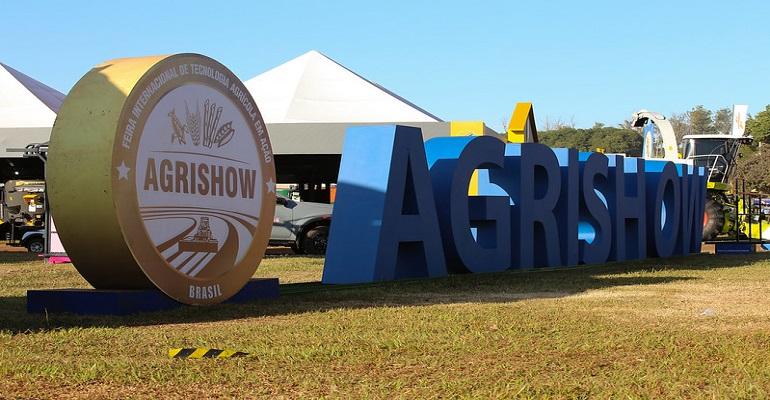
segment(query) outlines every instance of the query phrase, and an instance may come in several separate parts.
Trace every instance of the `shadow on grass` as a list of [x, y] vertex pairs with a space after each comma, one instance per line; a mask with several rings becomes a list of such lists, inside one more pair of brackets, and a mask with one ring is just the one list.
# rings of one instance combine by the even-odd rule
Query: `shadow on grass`
[[4, 264], [20, 262], [31, 261], [38, 261], [42, 258], [38, 255], [33, 253], [27, 252], [0, 252], [0, 264]]
[[271, 246], [266, 249], [264, 258], [268, 259], [275, 258], [289, 258], [287, 259], [296, 258], [323, 258], [323, 255], [313, 255], [301, 253], [296, 253], [288, 247], [276, 246]]
[[[452, 275], [444, 278], [402, 281], [360, 285], [322, 285], [318, 282], [282, 285], [280, 299], [243, 304], [226, 304], [207, 307], [182, 307], [176, 310], [121, 316], [81, 316], [65, 314], [42, 315], [26, 313], [26, 298], [20, 296], [0, 298], [0, 331], [22, 333], [76, 327], [119, 327], [219, 321], [325, 311], [336, 309], [352, 309], [457, 303], [461, 302], [504, 303], [519, 301], [524, 299], [564, 297], [595, 289], [636, 285], [651, 285], [699, 279], [687, 275], [687, 271], [742, 267], [758, 262], [770, 260], [770, 253], [760, 253], [755, 255], [727, 256], [700, 255], [684, 258], [656, 259], [559, 269], [522, 271], [468, 275]], [[655, 271], [657, 276], [645, 276], [635, 273]]]

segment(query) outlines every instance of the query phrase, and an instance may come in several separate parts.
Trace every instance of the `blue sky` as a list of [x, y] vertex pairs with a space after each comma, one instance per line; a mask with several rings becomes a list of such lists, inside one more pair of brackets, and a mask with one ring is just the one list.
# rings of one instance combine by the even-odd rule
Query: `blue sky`
[[309, 50], [318, 50], [362, 75], [386, 87], [446, 120], [483, 120], [498, 131], [517, 101], [533, 101], [538, 124], [547, 119], [573, 122], [579, 127], [590, 127], [596, 120], [615, 125], [642, 107], [668, 114], [685, 111], [697, 103], [713, 108], [746, 102], [755, 113], [770, 101], [770, 2], [758, 1], [655, 1], [637, 2], [615, 1], [479, 1], [475, 2], [399, 1], [378, 2], [344, 1], [155, 1], [124, 2], [42, 1], [12, 1], [4, 3], [0, 17], [0, 61], [64, 92], [95, 64], [118, 57], [185, 52], [198, 52], [218, 59], [245, 80]]

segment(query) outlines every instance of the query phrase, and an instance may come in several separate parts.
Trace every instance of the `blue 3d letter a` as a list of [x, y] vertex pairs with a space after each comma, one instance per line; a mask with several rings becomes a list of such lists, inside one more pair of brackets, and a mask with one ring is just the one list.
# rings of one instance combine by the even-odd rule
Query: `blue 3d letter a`
[[322, 282], [326, 284], [342, 284], [444, 276], [447, 272], [430, 178], [420, 129], [404, 126], [384, 125], [349, 128], [346, 134], [338, 179], [336, 201], [333, 214]]

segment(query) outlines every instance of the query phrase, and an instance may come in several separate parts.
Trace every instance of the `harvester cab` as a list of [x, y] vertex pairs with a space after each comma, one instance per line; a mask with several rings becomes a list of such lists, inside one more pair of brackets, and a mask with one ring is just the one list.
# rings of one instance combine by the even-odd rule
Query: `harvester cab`
[[[707, 184], [707, 202], [704, 209], [704, 215], [703, 240], [714, 240], [717, 235], [734, 231], [736, 224], [736, 205], [727, 194], [730, 190], [730, 180], [733, 176], [739, 155], [740, 145], [752, 143], [752, 138], [741, 135], [702, 134], [700, 135], [684, 135], [683, 140], [683, 155], [686, 160], [690, 160], [694, 166], [704, 168], [708, 177]], [[743, 208], [742, 203], [738, 208]]]
[[706, 135], [684, 135], [683, 140], [683, 159], [692, 160], [693, 166], [704, 167], [708, 177], [708, 188], [718, 190], [729, 190], [729, 180], [734, 172], [741, 144], [750, 144], [752, 140], [751, 136], [735, 135], [710, 134]]

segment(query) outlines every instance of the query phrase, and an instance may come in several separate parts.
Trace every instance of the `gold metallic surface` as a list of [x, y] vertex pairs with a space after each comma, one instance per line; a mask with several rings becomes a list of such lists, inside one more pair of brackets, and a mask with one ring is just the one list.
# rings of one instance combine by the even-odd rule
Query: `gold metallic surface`
[[[194, 54], [175, 55], [114, 60], [95, 67], [78, 82], [64, 101], [52, 131], [47, 169], [50, 204], [62, 242], [75, 266], [84, 278], [97, 289], [127, 289], [156, 287], [180, 302], [191, 304], [218, 303], [237, 293], [254, 273], [264, 254], [272, 225], [275, 200], [275, 172], [272, 153], [266, 128], [253, 99], [238, 78], [224, 66], [207, 57]], [[169, 92], [189, 84], [208, 87], [228, 98], [250, 125], [239, 134], [252, 139], [257, 150], [248, 153], [261, 172], [257, 186], [261, 207], [256, 203], [246, 203], [257, 209], [244, 216], [259, 221], [248, 229], [250, 242], [240, 243], [245, 257], [234, 259], [240, 245], [229, 239], [230, 247], [195, 250], [210, 257], [200, 274], [185, 272], [170, 264], [174, 257], [164, 256], [161, 247], [151, 239], [142, 213], [161, 215], [183, 213], [214, 217], [231, 212], [232, 203], [220, 202], [213, 208], [203, 208], [186, 206], [171, 202], [158, 212], [140, 208], [135, 176], [138, 151], [142, 135], [166, 135], [165, 129], [144, 131], [150, 113]], [[193, 65], [221, 72], [216, 79], [206, 75], [181, 73], [147, 93], [160, 74], [171, 69], [180, 71]], [[218, 149], [230, 142], [234, 131], [224, 122], [214, 138]], [[183, 128], [171, 123], [168, 130], [175, 133], [170, 143], [181, 134]], [[209, 289], [209, 297], [192, 296], [194, 288]], [[133, 139], [126, 139], [129, 125]], [[183, 251], [181, 243], [177, 255]]]
[[84, 76], [70, 91], [61, 107], [51, 133], [47, 169], [48, 193], [51, 212], [55, 217], [61, 240], [79, 273], [93, 286], [100, 289], [121, 289], [152, 288], [152, 284], [135, 262], [125, 242], [118, 223], [111, 183], [113, 147], [119, 118], [127, 96], [146, 71], [166, 56], [147, 57], [112, 60], [95, 67]]

